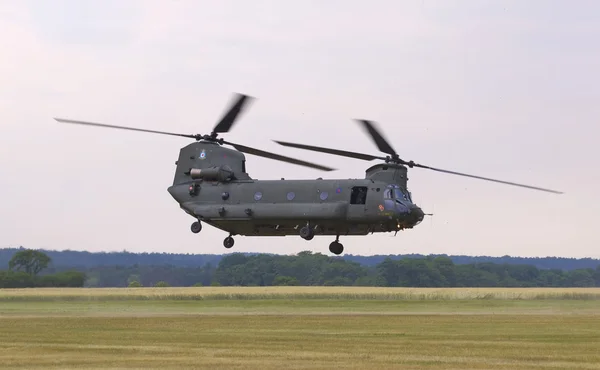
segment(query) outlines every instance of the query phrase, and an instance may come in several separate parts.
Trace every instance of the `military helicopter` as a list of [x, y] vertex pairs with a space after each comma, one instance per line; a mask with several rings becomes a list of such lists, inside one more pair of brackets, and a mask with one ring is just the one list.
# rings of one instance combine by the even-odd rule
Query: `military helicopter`
[[[561, 194], [557, 191], [434, 168], [402, 159], [369, 120], [357, 120], [370, 136], [381, 152], [386, 153], [386, 157], [279, 141], [274, 141], [280, 145], [371, 161], [376, 159], [382, 161], [366, 169], [364, 178], [348, 179], [329, 179], [259, 180], [251, 178], [247, 171], [245, 153], [325, 171], [334, 171], [332, 168], [233, 143], [218, 137], [219, 133], [228, 133], [243, 110], [253, 98], [243, 94], [236, 94], [230, 107], [209, 134], [185, 134], [159, 131], [59, 118], [54, 119], [59, 122], [121, 129], [192, 138], [196, 141], [180, 149], [172, 185], [166, 189], [181, 208], [195, 220], [191, 225], [191, 232], [199, 233], [205, 223], [228, 233], [223, 242], [224, 248], [232, 248], [234, 244], [233, 236], [281, 236], [296, 235], [310, 242], [316, 235], [336, 236], [329, 246], [330, 253], [340, 255], [344, 249], [339, 240], [340, 236], [395, 232], [412, 228], [421, 223], [426, 213], [412, 201], [412, 195], [407, 186], [407, 168], [420, 168]], [[230, 145], [235, 149], [223, 147]]]

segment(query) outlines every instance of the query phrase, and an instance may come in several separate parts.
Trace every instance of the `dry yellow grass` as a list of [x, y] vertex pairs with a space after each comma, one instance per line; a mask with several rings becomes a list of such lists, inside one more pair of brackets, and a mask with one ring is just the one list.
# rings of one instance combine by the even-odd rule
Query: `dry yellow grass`
[[0, 301], [16, 301], [91, 300], [217, 300], [229, 299], [240, 300], [276, 299], [381, 300], [471, 300], [475, 299], [526, 300], [554, 299], [563, 300], [600, 300], [600, 288], [396, 288], [374, 287], [179, 287], [157, 288], [145, 287], [143, 288], [60, 288], [0, 289]]

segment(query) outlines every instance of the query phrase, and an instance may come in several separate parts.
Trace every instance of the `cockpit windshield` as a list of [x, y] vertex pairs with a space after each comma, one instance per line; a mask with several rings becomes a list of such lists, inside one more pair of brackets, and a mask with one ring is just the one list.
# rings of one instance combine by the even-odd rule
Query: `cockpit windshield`
[[402, 189], [397, 188], [395, 189], [394, 190], [394, 197], [397, 199], [404, 200], [408, 201], [409, 200], [407, 195], [400, 190]]
[[384, 194], [384, 198], [389, 199], [394, 199], [397, 201], [405, 201], [412, 202], [411, 192], [407, 191], [403, 191], [398, 185], [389, 185], [385, 190]]

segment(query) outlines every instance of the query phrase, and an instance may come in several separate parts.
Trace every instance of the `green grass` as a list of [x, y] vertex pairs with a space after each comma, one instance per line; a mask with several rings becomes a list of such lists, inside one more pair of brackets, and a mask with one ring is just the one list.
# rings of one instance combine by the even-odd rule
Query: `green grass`
[[179, 368], [244, 369], [336, 368], [483, 369], [600, 369], [600, 302], [588, 297], [598, 294], [597, 290], [575, 290], [573, 295], [567, 290], [449, 290], [346, 288], [283, 288], [218, 288], [54, 289], [0, 290], [0, 367], [5, 368], [47, 369], [52, 368], [126, 368], [153, 369]]

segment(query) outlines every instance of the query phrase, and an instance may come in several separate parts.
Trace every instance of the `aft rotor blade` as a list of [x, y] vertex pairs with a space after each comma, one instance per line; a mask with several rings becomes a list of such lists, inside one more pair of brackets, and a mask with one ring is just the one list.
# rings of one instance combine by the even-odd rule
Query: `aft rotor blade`
[[558, 194], [563, 194], [563, 192], [558, 191], [544, 188], [527, 185], [511, 182], [500, 180], [488, 178], [452, 171], [435, 168], [423, 165], [417, 164], [411, 161], [412, 162], [405, 163], [410, 167], [417, 167], [436, 171], [446, 173], [468, 177], [489, 181], [521, 187], [542, 191]]
[[273, 153], [260, 150], [242, 145], [224, 141], [225, 144], [231, 145], [236, 149], [242, 152], [259, 156], [267, 158], [281, 161], [294, 164], [308, 167], [325, 171], [332, 171], [336, 169], [308, 162], [302, 161], [297, 159], [284, 156]]
[[223, 117], [216, 125], [213, 130], [213, 133], [221, 133], [228, 132], [231, 128], [248, 103], [255, 98], [242, 94], [235, 94], [237, 98]]
[[119, 129], [135, 131], [152, 133], [183, 137], [190, 138], [196, 138], [196, 135], [193, 135], [176, 133], [152, 130], [136, 128], [121, 126], [111, 125], [98, 123], [83, 121], [75, 120], [60, 118], [54, 118], [57, 122], [66, 123], [77, 124], [93, 126]]
[[369, 160], [380, 159], [384, 160], [387, 158], [362, 153], [340, 150], [309, 145], [292, 143], [274, 140], [273, 141], [283, 146], [291, 147], [325, 153], [353, 158], [371, 161]]
[[370, 121], [361, 119], [357, 119], [356, 121], [360, 122], [365, 130], [369, 133], [372, 138], [379, 149], [383, 152], [389, 154], [394, 157], [398, 155], [389, 143]]

